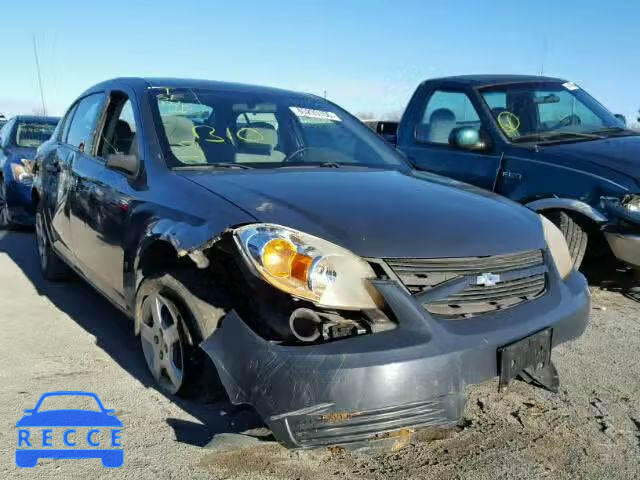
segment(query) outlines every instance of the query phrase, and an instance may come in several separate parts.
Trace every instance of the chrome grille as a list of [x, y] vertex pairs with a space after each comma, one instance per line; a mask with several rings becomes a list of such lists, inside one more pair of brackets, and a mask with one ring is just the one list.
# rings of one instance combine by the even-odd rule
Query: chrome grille
[[[452, 319], [470, 317], [481, 314], [512, 307], [540, 296], [546, 291], [546, 278], [543, 255], [540, 249], [520, 253], [487, 257], [471, 257], [436, 259], [385, 259], [386, 263], [399, 278], [410, 292], [420, 300], [424, 297], [428, 297], [423, 303], [424, 307], [433, 314]], [[500, 279], [495, 283], [479, 284], [482, 274], [500, 275]], [[437, 291], [452, 285], [442, 297], [438, 297]], [[425, 291], [435, 293], [425, 295]]]

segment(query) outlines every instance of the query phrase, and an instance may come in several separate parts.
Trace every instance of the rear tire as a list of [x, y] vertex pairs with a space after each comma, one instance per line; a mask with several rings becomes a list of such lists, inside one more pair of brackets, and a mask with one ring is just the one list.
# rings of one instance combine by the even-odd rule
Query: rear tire
[[144, 280], [139, 289], [136, 300], [135, 318], [136, 324], [139, 328], [141, 348], [148, 368], [160, 389], [167, 394], [180, 396], [207, 402], [220, 400], [226, 397], [226, 393], [211, 359], [199, 348], [199, 344], [215, 330], [219, 321], [226, 314], [225, 310], [215, 305], [214, 292], [204, 288], [206, 272], [184, 268], [175, 270]]
[[563, 234], [567, 242], [575, 269], [578, 270], [582, 264], [586, 252], [588, 241], [588, 233], [576, 220], [571, 214], [561, 210], [544, 212], [542, 213], [557, 226]]
[[36, 243], [41, 273], [45, 279], [56, 282], [67, 280], [70, 276], [71, 272], [69, 267], [62, 261], [52, 248], [47, 233], [45, 219], [42, 207], [40, 203], [37, 208], [35, 221]]

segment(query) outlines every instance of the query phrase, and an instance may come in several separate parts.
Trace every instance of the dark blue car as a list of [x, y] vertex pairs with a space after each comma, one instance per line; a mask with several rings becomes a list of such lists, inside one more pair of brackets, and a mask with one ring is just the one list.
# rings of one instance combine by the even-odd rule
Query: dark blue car
[[[119, 429], [123, 424], [114, 414], [114, 409], [106, 409], [95, 393], [79, 391], [58, 391], [43, 394], [33, 409], [25, 409], [25, 415], [15, 424], [19, 429], [19, 441], [15, 456], [16, 465], [20, 467], [35, 467], [39, 458], [71, 459], [94, 458], [100, 458], [105, 467], [117, 468], [123, 464], [123, 450], [119, 444], [114, 448], [113, 442], [110, 448], [58, 448], [52, 443], [45, 446], [45, 436], [42, 441], [44, 448], [36, 448], [41, 445], [35, 439], [36, 430], [28, 430], [28, 434], [34, 434], [34, 440], [28, 441], [31, 435], [26, 436], [27, 429], [45, 427], [55, 428], [70, 427], [93, 427], [96, 434], [101, 426], [108, 429]], [[49, 397], [89, 397], [94, 399], [97, 405], [97, 410], [65, 408], [61, 409], [41, 410], [42, 403]], [[92, 441], [91, 430], [87, 436], [88, 447], [101, 447], [98, 443]], [[69, 444], [65, 433], [64, 438], [65, 446], [82, 446], [80, 439]], [[76, 434], [74, 428], [67, 431]], [[119, 430], [115, 430], [118, 434], [119, 440]]]
[[15, 225], [33, 225], [34, 215], [31, 198], [32, 173], [32, 163], [37, 147], [50, 137], [58, 122], [59, 118], [38, 116], [17, 116], [10, 119], [0, 130], [0, 228], [9, 228]]

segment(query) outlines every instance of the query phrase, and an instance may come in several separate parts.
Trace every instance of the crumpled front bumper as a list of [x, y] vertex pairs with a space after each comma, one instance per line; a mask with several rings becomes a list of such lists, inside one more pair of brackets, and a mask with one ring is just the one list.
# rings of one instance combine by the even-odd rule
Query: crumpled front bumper
[[632, 212], [623, 207], [618, 199], [605, 198], [603, 203], [612, 220], [604, 229], [604, 234], [614, 256], [619, 260], [635, 268], [640, 268], [640, 214], [636, 212]]
[[374, 281], [376, 286], [398, 319], [398, 326], [395, 330], [374, 334], [358, 336], [323, 344], [307, 346], [285, 346], [264, 340], [252, 331], [235, 312], [231, 312], [216, 331], [200, 345], [214, 362], [232, 402], [252, 404], [278, 439], [288, 447], [301, 448], [351, 444], [393, 436], [395, 432], [423, 427], [449, 427], [461, 420], [465, 404], [465, 388], [498, 376], [497, 349], [547, 327], [553, 328], [553, 346], [580, 336], [588, 323], [590, 300], [585, 278], [575, 271], [564, 282], [550, 275], [548, 293], [541, 298], [510, 309], [465, 320], [443, 320], [431, 315], [394, 281]]
[[640, 234], [632, 234], [613, 232], [605, 232], [605, 236], [615, 257], [621, 261], [635, 268], [640, 268]]

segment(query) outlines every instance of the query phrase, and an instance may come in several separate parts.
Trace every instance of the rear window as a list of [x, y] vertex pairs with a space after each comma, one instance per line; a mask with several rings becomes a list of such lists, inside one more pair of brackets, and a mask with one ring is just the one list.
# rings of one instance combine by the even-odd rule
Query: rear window
[[36, 148], [49, 139], [56, 127], [56, 123], [46, 122], [40, 122], [18, 121], [15, 131], [15, 144], [19, 147]]

